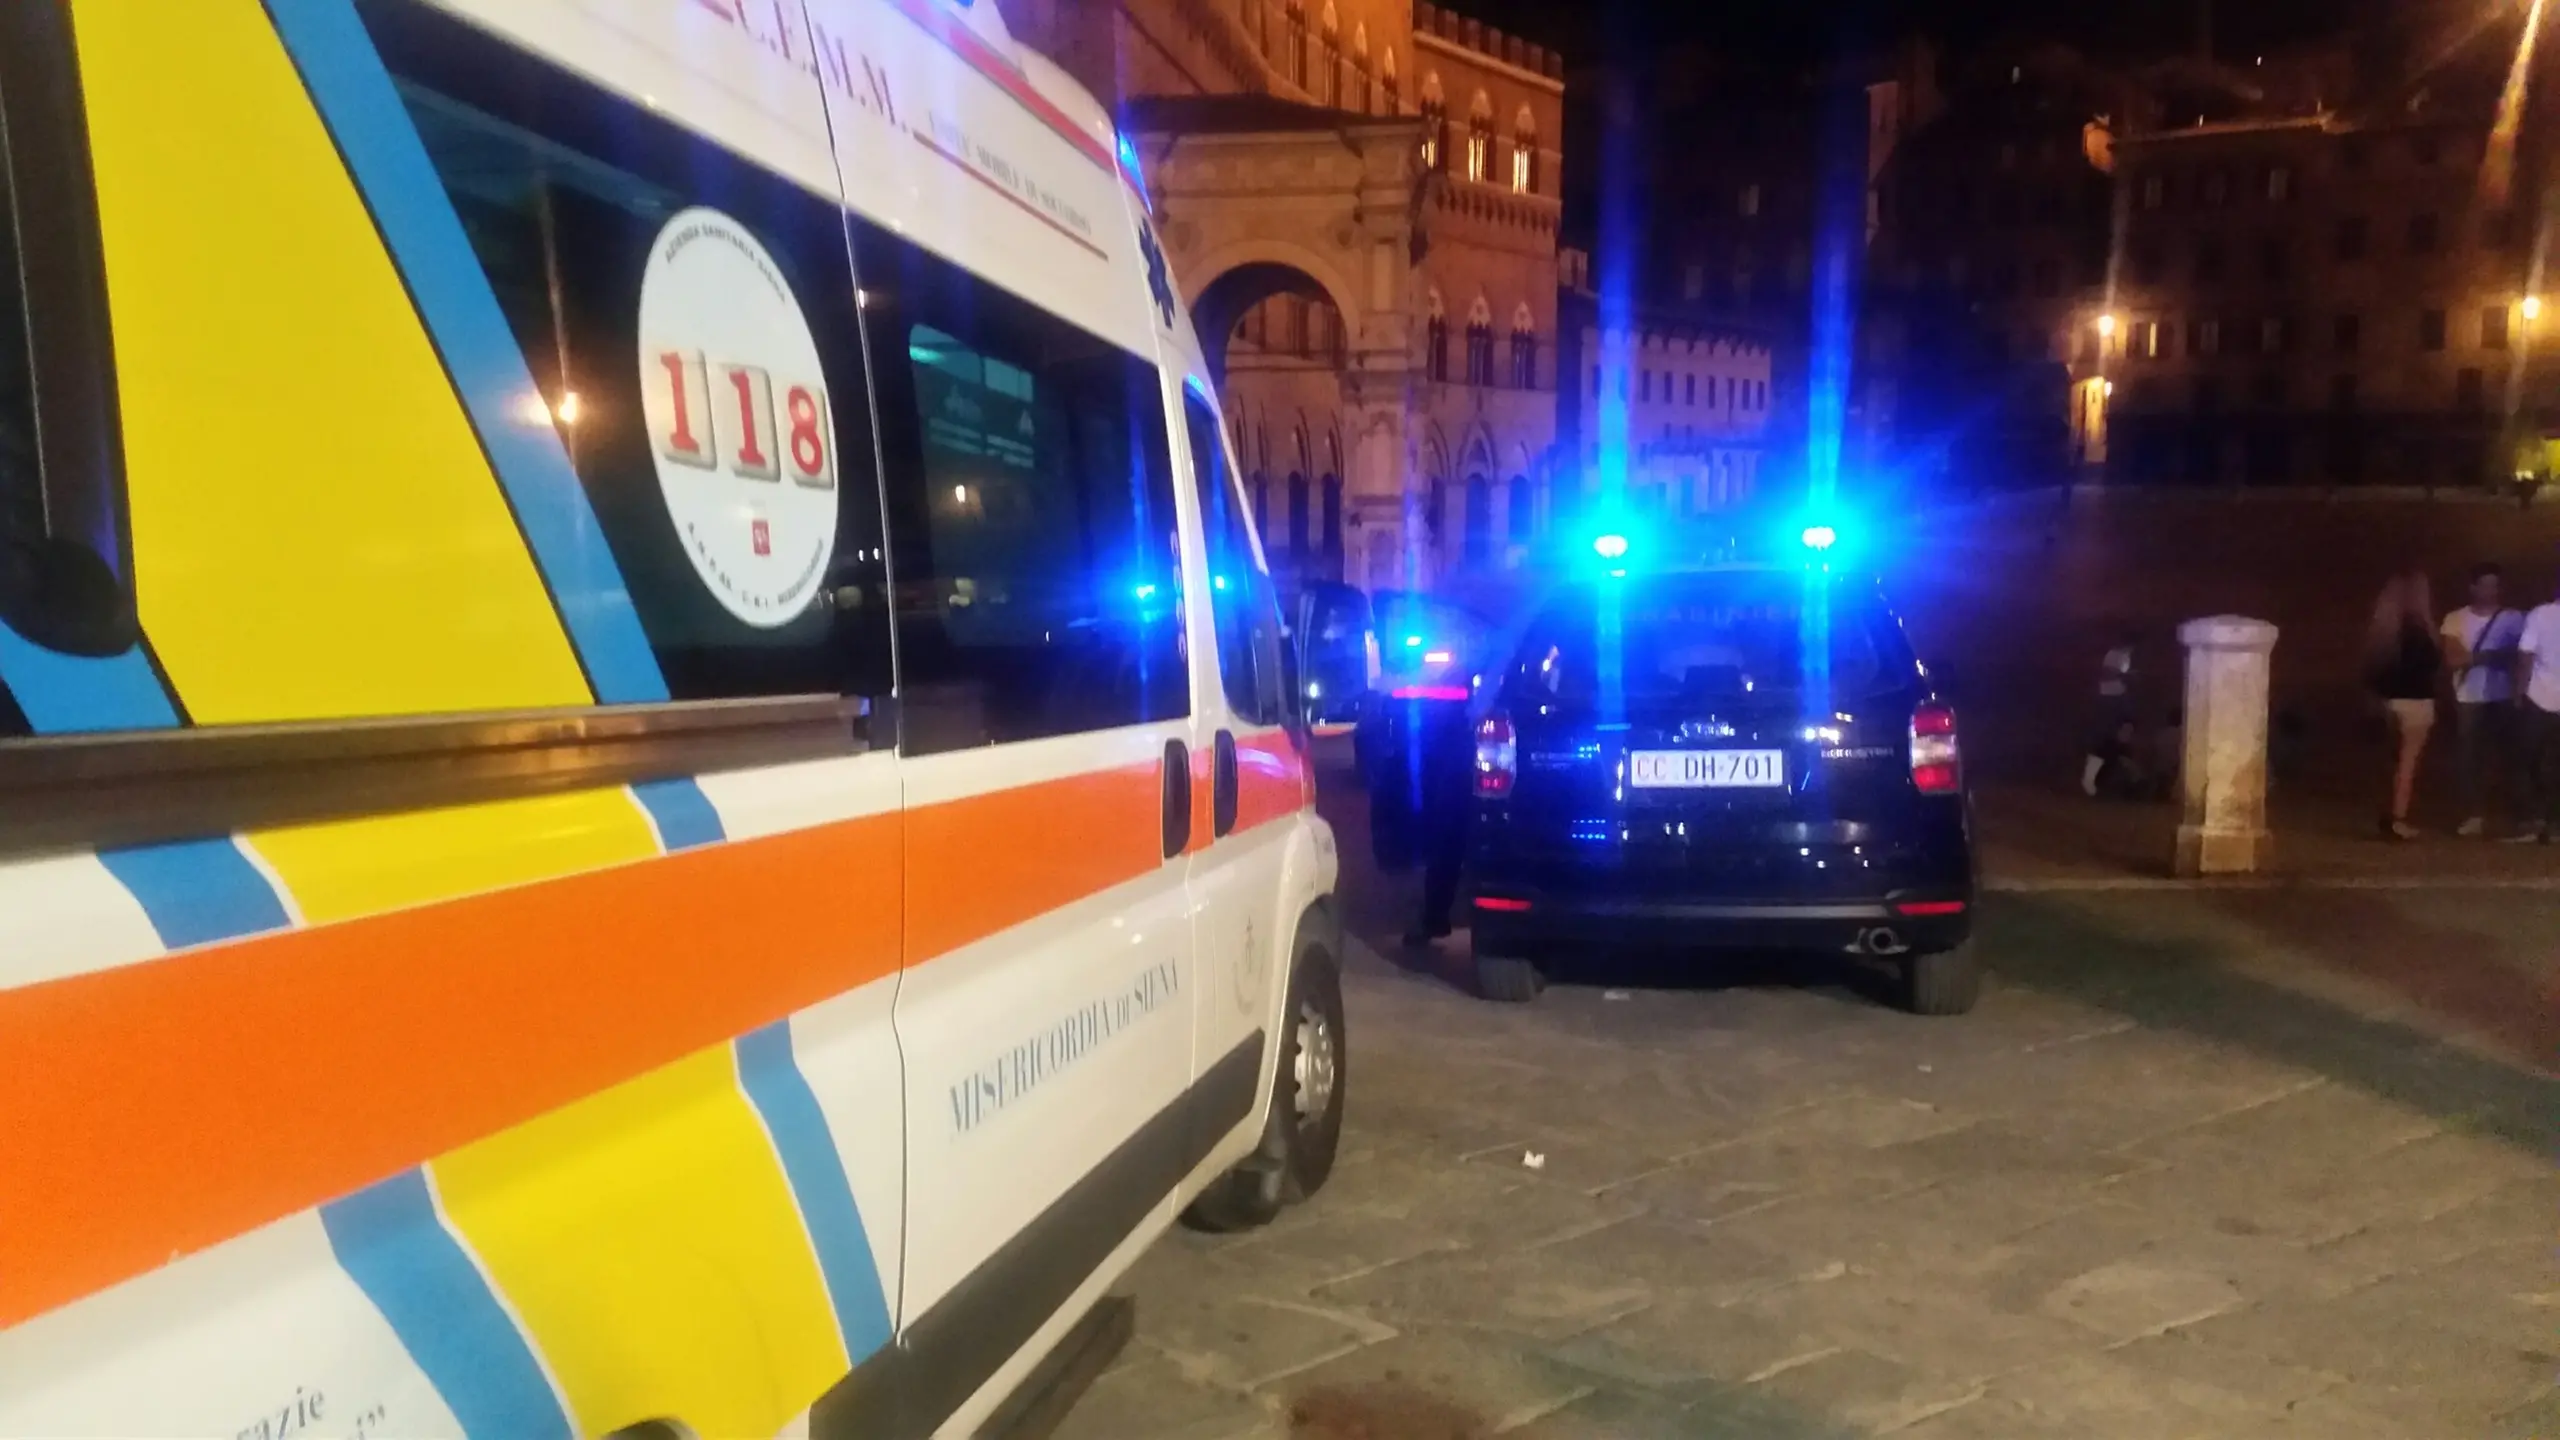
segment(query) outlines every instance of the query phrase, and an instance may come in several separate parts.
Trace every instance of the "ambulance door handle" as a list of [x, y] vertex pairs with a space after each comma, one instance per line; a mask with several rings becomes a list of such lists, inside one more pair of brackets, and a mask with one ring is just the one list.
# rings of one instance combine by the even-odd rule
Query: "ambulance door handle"
[[1238, 820], [1239, 800], [1238, 749], [1232, 732], [1222, 729], [1216, 734], [1213, 762], [1213, 801], [1214, 835], [1222, 838], [1233, 831]]
[[1186, 852], [1190, 841], [1192, 804], [1189, 753], [1183, 741], [1176, 739], [1166, 741], [1162, 773], [1163, 855], [1168, 861]]

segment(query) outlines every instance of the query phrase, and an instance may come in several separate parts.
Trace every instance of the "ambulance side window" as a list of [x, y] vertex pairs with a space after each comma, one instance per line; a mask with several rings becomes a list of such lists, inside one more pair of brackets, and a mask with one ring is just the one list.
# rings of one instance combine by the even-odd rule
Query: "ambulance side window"
[[[17, 217], [6, 152], [0, 149], [0, 568], [24, 565], [23, 551], [45, 533], [45, 508], [37, 455], [25, 289], [16, 241]], [[0, 738], [30, 734], [26, 719], [0, 676]], [[5, 92], [0, 92], [0, 107], [5, 107]]]
[[865, 289], [897, 592], [902, 747], [910, 754], [932, 754], [1179, 718], [1189, 712], [1179, 537], [1166, 418], [1155, 365], [973, 276], [903, 239], [856, 221], [856, 254]]
[[[67, 6], [0, 4], [0, 619], [23, 645], [65, 654], [107, 657], [128, 652], [137, 639], [124, 530], [121, 453], [97, 216]], [[9, 687], [12, 654], [0, 649], [0, 739], [31, 733], [28, 715]], [[16, 649], [17, 664], [42, 665], [32, 650]]]
[[576, 475], [674, 701], [824, 694], [887, 695], [891, 684], [885, 558], [857, 302], [837, 205], [626, 100], [412, 0], [363, 0], [358, 6], [518, 347], [534, 391], [515, 397], [509, 423], [549, 424]]
[[1224, 456], [1216, 416], [1201, 396], [1185, 391], [1186, 422], [1205, 530], [1211, 579], [1210, 603], [1217, 639], [1224, 692], [1238, 722], [1251, 725], [1274, 725], [1287, 718], [1286, 682], [1281, 661], [1283, 641], [1272, 585], [1257, 555], [1241, 497]]

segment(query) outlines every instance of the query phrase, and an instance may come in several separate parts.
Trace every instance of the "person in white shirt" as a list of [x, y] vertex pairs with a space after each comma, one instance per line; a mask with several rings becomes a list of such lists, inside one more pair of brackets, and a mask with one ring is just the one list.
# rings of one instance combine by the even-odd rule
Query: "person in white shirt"
[[2526, 617], [2518, 644], [2522, 699], [2518, 714], [2523, 732], [2521, 756], [2528, 798], [2525, 827], [2514, 837], [2517, 842], [2551, 843], [2560, 836], [2560, 600], [2538, 606]]
[[2121, 769], [2131, 756], [2131, 738], [2124, 733], [2133, 723], [2132, 698], [2137, 638], [2129, 629], [2121, 634], [2117, 644], [2107, 651], [2100, 662], [2098, 684], [2098, 714], [2084, 758], [2081, 784], [2084, 794], [2094, 798], [2102, 792], [2102, 781], [2111, 769]]
[[2440, 631], [2448, 669], [2453, 676], [2459, 770], [2466, 811], [2458, 833], [2465, 837], [2480, 837], [2488, 828], [2489, 800], [2497, 773], [2509, 768], [2517, 717], [2513, 701], [2518, 643], [2526, 617], [2502, 602], [2502, 571], [2495, 564], [2481, 564], [2472, 570], [2468, 604], [2445, 615]]

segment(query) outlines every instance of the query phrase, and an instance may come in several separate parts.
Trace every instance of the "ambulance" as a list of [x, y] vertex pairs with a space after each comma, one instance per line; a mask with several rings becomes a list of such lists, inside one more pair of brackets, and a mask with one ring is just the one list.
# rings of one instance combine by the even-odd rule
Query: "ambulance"
[[1316, 816], [1289, 644], [1233, 472], [1205, 358], [1167, 267], [1133, 155], [1092, 96], [1010, 39], [990, 0], [12, 0], [0, 6], [0, 1436], [964, 1435], [997, 1428], [1094, 1345], [1114, 1280], [1175, 1221], [1252, 1226], [1324, 1184], [1337, 1151], [1346, 1073], [1333, 837]]

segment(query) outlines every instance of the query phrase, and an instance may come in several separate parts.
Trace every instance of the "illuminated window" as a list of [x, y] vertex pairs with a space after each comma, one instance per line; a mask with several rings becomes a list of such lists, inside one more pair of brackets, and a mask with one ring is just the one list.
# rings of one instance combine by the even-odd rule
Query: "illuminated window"
[[1340, 79], [1342, 71], [1342, 54], [1336, 7], [1328, 0], [1322, 19], [1321, 64], [1314, 91], [1318, 103], [1329, 108], [1339, 104]]
[[1484, 93], [1479, 91], [1471, 108], [1465, 165], [1466, 179], [1481, 182], [1489, 178], [1491, 146], [1493, 142], [1493, 124], [1490, 101]]
[[1538, 140], [1534, 117], [1524, 106], [1516, 117], [1512, 156], [1512, 188], [1519, 193], [1533, 193], [1538, 187]]
[[1448, 164], [1449, 140], [1446, 106], [1438, 77], [1435, 73], [1427, 76], [1421, 93], [1420, 112], [1422, 123], [1422, 156], [1425, 170], [1445, 170]]

